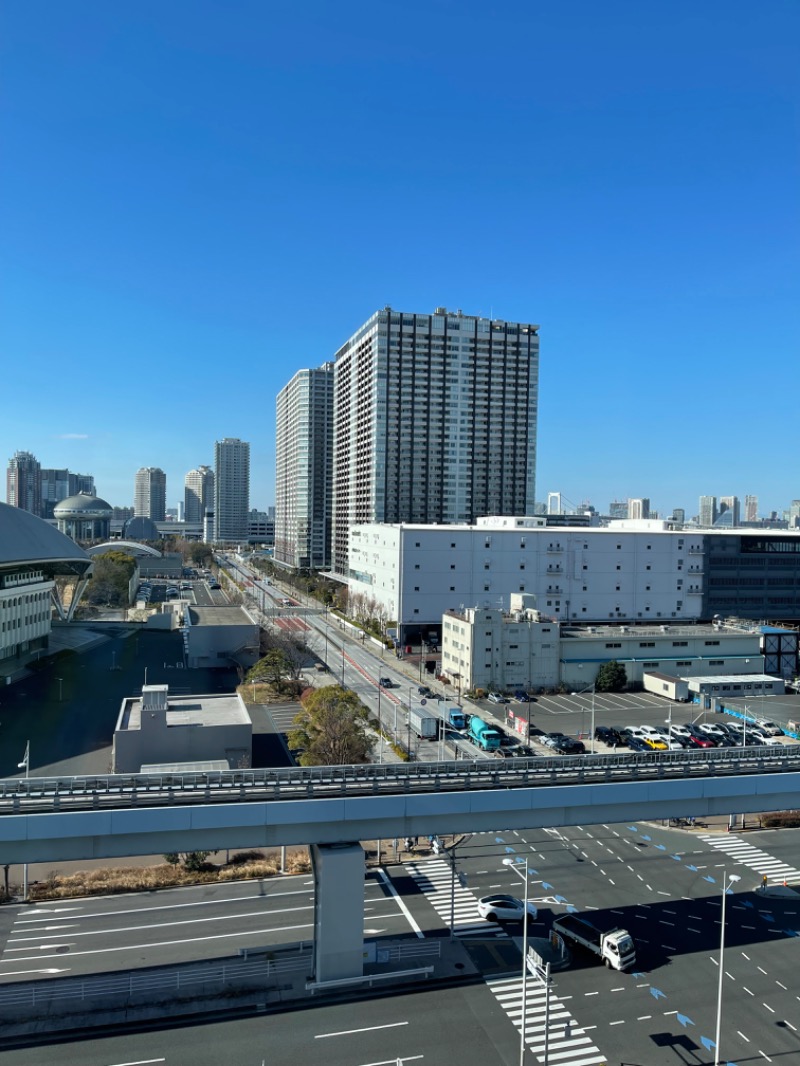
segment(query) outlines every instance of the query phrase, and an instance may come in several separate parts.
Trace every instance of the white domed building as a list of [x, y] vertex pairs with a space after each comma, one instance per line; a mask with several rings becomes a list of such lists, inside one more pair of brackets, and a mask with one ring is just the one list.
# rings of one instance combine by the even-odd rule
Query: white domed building
[[83, 492], [60, 501], [54, 508], [54, 515], [59, 531], [77, 542], [107, 541], [110, 534], [110, 524], [113, 513], [113, 509], [106, 501]]

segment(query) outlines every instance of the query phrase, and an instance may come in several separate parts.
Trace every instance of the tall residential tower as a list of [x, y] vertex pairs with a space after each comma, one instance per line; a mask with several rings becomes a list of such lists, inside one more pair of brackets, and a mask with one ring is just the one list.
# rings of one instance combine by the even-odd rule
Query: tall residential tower
[[214, 473], [208, 465], [201, 465], [186, 474], [185, 479], [184, 502], [184, 521], [191, 523], [201, 523], [207, 511], [213, 511], [214, 507], [215, 485]]
[[159, 468], [139, 468], [135, 476], [134, 512], [137, 517], [148, 517], [155, 522], [164, 521], [166, 512], [166, 476], [163, 470]]
[[366, 522], [467, 523], [482, 515], [522, 515], [534, 513], [539, 344], [538, 325], [483, 318], [437, 308], [433, 314], [403, 313], [387, 307], [373, 315], [336, 353], [334, 378], [333, 475], [333, 569], [342, 576], [348, 574], [348, 535], [351, 524]]
[[9, 461], [7, 469], [7, 503], [41, 517], [42, 513], [41, 472], [40, 463], [32, 453], [18, 450]]
[[246, 542], [248, 537], [249, 512], [250, 444], [237, 438], [226, 438], [215, 443], [215, 482], [214, 541], [230, 543]]
[[276, 402], [276, 494], [274, 560], [293, 568], [324, 569], [330, 567], [331, 531], [331, 476], [334, 364], [329, 362], [318, 368], [299, 371], [279, 393]]

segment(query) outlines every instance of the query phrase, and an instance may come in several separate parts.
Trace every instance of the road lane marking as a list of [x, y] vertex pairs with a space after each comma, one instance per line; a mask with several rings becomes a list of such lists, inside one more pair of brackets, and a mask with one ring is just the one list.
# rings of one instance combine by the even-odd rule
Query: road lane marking
[[[313, 895], [302, 890], [295, 890], [287, 892], [262, 894], [254, 893], [244, 896], [233, 897], [185, 903], [169, 904], [162, 906], [121, 909], [65, 915], [65, 919], [112, 918], [122, 915], [144, 913], [153, 913], [160, 910], [182, 909], [220, 904], [239, 903], [250, 903], [254, 900], [261, 899], [273, 899], [283, 896], [304, 895], [311, 899]], [[15, 924], [30, 924], [43, 920], [28, 917], [17, 919]], [[47, 921], [64, 921], [49, 914]]]
[[406, 1021], [400, 1021], [402, 1022], [390, 1023], [382, 1025], [328, 1033], [315, 1035], [315, 1039], [322, 1039], [346, 1035], [351, 1035], [364, 1032], [373, 1031], [397, 1027], [407, 1026], [410, 1022]]
[[142, 1060], [137, 1060], [124, 1063], [112, 1064], [112, 1066], [150, 1066], [150, 1064], [161, 1063], [166, 1061], [165, 1057], [156, 1059]]
[[378, 873], [381, 877], [387, 889], [396, 901], [399, 907], [407, 919], [411, 927], [415, 932], [418, 938], [424, 938], [424, 934], [421, 930], [404, 901], [395, 888], [389, 877], [384, 870], [379, 869]]

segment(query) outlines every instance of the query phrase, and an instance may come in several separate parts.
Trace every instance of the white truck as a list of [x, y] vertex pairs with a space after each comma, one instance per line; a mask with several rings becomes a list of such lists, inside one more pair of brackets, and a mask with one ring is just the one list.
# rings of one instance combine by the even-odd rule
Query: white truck
[[615, 928], [604, 931], [588, 920], [575, 914], [567, 914], [553, 921], [553, 931], [558, 933], [563, 939], [588, 950], [599, 957], [607, 967], [623, 971], [636, 964], [635, 946], [629, 931], [619, 928]]
[[409, 707], [408, 719], [411, 730], [422, 739], [437, 739], [439, 735], [439, 725], [440, 719], [435, 715], [428, 713], [423, 705]]

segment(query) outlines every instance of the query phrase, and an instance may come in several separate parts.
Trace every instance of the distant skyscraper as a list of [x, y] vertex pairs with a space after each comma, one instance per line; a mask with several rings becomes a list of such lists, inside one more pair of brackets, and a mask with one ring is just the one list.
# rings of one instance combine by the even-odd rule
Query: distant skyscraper
[[628, 498], [628, 519], [646, 519], [650, 517], [650, 502], [649, 498]]
[[41, 517], [42, 513], [41, 480], [41, 472], [40, 463], [32, 453], [18, 450], [9, 461], [7, 472], [7, 503]]
[[214, 537], [216, 541], [231, 543], [246, 542], [248, 537], [250, 464], [250, 444], [237, 438], [226, 438], [215, 443], [215, 506]]
[[276, 404], [276, 497], [274, 539], [274, 559], [293, 568], [323, 569], [330, 567], [331, 533], [331, 497], [334, 363], [328, 362], [319, 368], [299, 371], [278, 394]]
[[609, 505], [609, 517], [616, 520], [628, 518], [628, 501], [612, 501]]
[[730, 510], [731, 516], [730, 523], [732, 527], [736, 527], [740, 526], [740, 502], [737, 496], [724, 496], [719, 498], [719, 513], [718, 517]]
[[717, 518], [717, 500], [715, 496], [706, 495], [699, 498], [699, 511], [698, 522], [700, 526], [707, 527], [712, 527]]
[[201, 523], [206, 511], [214, 510], [215, 484], [214, 473], [208, 465], [201, 465], [186, 474], [185, 479], [184, 510], [184, 521], [192, 523]]
[[685, 524], [685, 509], [681, 508], [673, 508], [672, 519], [676, 523], [681, 524]]
[[155, 522], [164, 521], [166, 509], [166, 476], [162, 468], [139, 468], [136, 474], [135, 480], [134, 508], [136, 517], [149, 517]]
[[758, 521], [758, 497], [755, 495], [745, 495], [745, 521], [749, 523]]
[[373, 315], [336, 353], [334, 380], [332, 567], [340, 575], [348, 572], [348, 539], [351, 526], [359, 522], [468, 523], [483, 515], [529, 515], [534, 503], [538, 400], [539, 326], [451, 313], [440, 307], [431, 314], [402, 313], [387, 307]]

